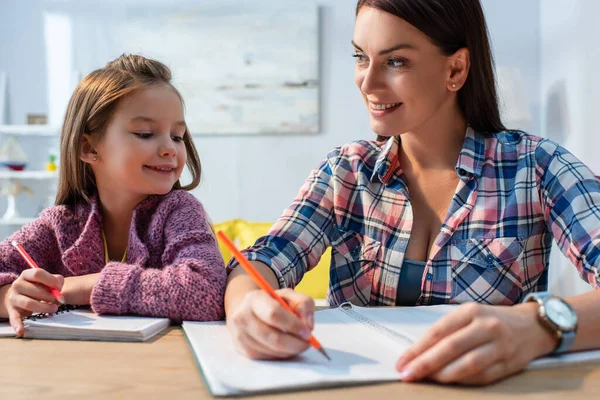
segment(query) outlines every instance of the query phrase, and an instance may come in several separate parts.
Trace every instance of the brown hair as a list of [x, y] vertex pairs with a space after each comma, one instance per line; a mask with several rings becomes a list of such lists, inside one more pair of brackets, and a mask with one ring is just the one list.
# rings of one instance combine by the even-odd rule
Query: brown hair
[[[91, 134], [97, 143], [101, 140], [119, 101], [135, 91], [158, 85], [165, 85], [173, 89], [183, 102], [182, 96], [172, 84], [170, 69], [160, 62], [138, 55], [123, 54], [100, 69], [93, 71], [78, 84], [68, 104], [60, 138], [60, 164], [58, 188], [55, 205], [73, 205], [83, 200], [89, 202], [90, 198], [97, 190], [94, 175], [89, 165], [80, 159], [80, 154], [83, 144], [83, 133]], [[183, 138], [187, 155], [186, 164], [192, 175], [192, 183], [182, 187], [179, 180], [174, 184], [173, 189], [191, 190], [199, 185], [201, 174], [201, 166], [198, 154], [187, 128]]]
[[359, 0], [356, 9], [356, 15], [363, 6], [375, 8], [401, 18], [421, 31], [429, 37], [433, 44], [439, 47], [444, 54], [449, 55], [453, 54], [458, 50], [465, 47], [469, 49], [471, 67], [466, 81], [457, 96], [459, 106], [469, 125], [475, 130], [484, 134], [491, 134], [506, 130], [500, 118], [493, 66], [493, 56], [490, 48], [489, 35], [482, 8], [479, 0]]

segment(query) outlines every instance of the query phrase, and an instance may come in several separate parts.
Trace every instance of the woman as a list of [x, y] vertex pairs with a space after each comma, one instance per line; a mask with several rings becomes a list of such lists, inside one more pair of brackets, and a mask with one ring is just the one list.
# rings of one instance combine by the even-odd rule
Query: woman
[[507, 131], [500, 120], [487, 29], [479, 0], [359, 0], [353, 41], [356, 63], [355, 81], [369, 110], [371, 126], [380, 140], [354, 142], [333, 150], [308, 179], [296, 199], [270, 231], [245, 253], [300, 316], [288, 315], [274, 300], [258, 289], [233, 260], [230, 264], [225, 303], [228, 325], [239, 351], [253, 358], [278, 358], [294, 356], [307, 348], [306, 338], [313, 326], [314, 301], [291, 290], [315, 264], [328, 246], [333, 246], [328, 300], [335, 305], [347, 300], [360, 305], [423, 305], [467, 302], [432, 327], [428, 333], [401, 356], [396, 366], [406, 381], [429, 379], [444, 383], [485, 384], [522, 370], [531, 360], [548, 353], [600, 347], [599, 291], [562, 300], [545, 294], [550, 247], [553, 236], [584, 278], [597, 288], [600, 281], [600, 180], [570, 153], [553, 142], [516, 131]]

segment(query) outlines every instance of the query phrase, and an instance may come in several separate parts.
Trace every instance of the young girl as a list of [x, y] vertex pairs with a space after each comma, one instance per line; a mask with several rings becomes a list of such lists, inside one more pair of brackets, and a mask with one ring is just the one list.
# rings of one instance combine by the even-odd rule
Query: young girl
[[[205, 212], [199, 201], [186, 191], [195, 188], [200, 180], [200, 161], [185, 122], [181, 95], [171, 84], [171, 71], [162, 63], [135, 55], [123, 55], [102, 68], [86, 76], [75, 90], [69, 102], [61, 135], [61, 161], [58, 191], [55, 206], [44, 210], [38, 219], [20, 230], [0, 244], [0, 317], [8, 318], [18, 336], [23, 333], [22, 318], [36, 312], [56, 312], [57, 306], [49, 288], [61, 290], [68, 304], [88, 304], [99, 314], [132, 314], [166, 317], [176, 320], [217, 320], [223, 317], [223, 299], [226, 276], [225, 268]], [[17, 239], [42, 269], [31, 270], [10, 243]], [[182, 188], [179, 178], [186, 164], [191, 172], [193, 182]]]
[[600, 180], [569, 152], [552, 141], [505, 129], [500, 119], [496, 97], [492, 58], [480, 0], [359, 0], [352, 44], [356, 62], [355, 81], [368, 111], [372, 128], [381, 140], [358, 141], [336, 148], [311, 175], [295, 200], [269, 232], [245, 253], [302, 318], [291, 315], [265, 293], [232, 260], [226, 297], [227, 323], [238, 349], [253, 359], [291, 357], [305, 350], [313, 323], [314, 301], [291, 290], [315, 264], [328, 246], [333, 247], [328, 298], [333, 305], [347, 301], [368, 306], [468, 303], [452, 312], [402, 355], [396, 366], [406, 382], [427, 378], [446, 383], [482, 384], [492, 382], [523, 369], [532, 359], [553, 352], [600, 348], [600, 290], [563, 299], [545, 294], [550, 249], [553, 237], [584, 278], [597, 289], [600, 285]]

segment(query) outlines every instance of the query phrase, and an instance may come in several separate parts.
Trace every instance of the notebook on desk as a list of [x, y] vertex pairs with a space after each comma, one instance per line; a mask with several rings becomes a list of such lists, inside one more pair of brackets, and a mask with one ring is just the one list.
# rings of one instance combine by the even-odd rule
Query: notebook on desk
[[[431, 325], [456, 307], [450, 305], [398, 308], [370, 308], [354, 306], [347, 303], [337, 308], [315, 312], [314, 334], [329, 354], [332, 361], [328, 361], [312, 347], [294, 359], [282, 361], [265, 361], [251, 360], [239, 354], [234, 348], [224, 322], [213, 322], [205, 323], [184, 321], [183, 330], [190, 344], [207, 387], [213, 396], [225, 396], [353, 385], [400, 380], [399, 374], [395, 369], [395, 364], [400, 354], [428, 329]], [[600, 360], [600, 351], [578, 353], [539, 359], [530, 364], [529, 368], [541, 368], [582, 361]]]
[[[119, 316], [97, 315], [88, 308], [75, 308], [71, 306], [60, 306], [58, 313], [35, 315], [24, 320], [24, 338], [43, 339], [83, 340], [98, 341], [123, 341], [127, 342], [144, 341], [149, 339], [163, 331], [169, 326], [169, 319], [133, 316]], [[0, 336], [15, 336], [14, 331], [7, 322], [0, 325]]]

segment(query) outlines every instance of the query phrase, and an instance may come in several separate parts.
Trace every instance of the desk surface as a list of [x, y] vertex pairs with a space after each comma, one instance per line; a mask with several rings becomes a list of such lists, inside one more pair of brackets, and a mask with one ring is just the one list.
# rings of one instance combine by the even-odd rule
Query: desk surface
[[[150, 398], [193, 399], [210, 399], [191, 352], [181, 330], [175, 327], [153, 341], [145, 343], [125, 343], [0, 339], [0, 399], [66, 399], [70, 398], [101, 399], [146, 399]], [[589, 364], [566, 368], [525, 372], [494, 385], [481, 388], [447, 387], [431, 384], [409, 384], [395, 383], [252, 397], [257, 400], [270, 398], [326, 400], [372, 398], [376, 400], [406, 398], [433, 399], [480, 399], [484, 394], [486, 399], [538, 399], [597, 399], [600, 392], [600, 364]]]

